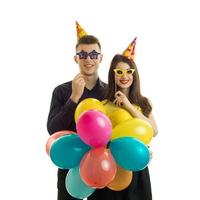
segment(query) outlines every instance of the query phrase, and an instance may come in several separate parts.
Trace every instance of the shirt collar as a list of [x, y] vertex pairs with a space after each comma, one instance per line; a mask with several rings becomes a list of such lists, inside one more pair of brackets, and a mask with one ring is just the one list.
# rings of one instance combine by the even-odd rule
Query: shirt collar
[[87, 90], [91, 92], [91, 91], [95, 91], [99, 89], [101, 86], [102, 88], [102, 82], [99, 78], [99, 76], [94, 87], [90, 90], [86, 88]]

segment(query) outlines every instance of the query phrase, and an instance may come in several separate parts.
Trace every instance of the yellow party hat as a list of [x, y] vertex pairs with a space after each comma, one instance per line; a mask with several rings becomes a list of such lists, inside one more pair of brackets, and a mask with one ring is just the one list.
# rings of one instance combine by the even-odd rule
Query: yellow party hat
[[77, 40], [78, 40], [84, 36], [88, 34], [87, 33], [80, 25], [76, 20], [76, 24], [77, 36]]
[[134, 61], [134, 57], [135, 51], [136, 41], [137, 37], [135, 37], [135, 39], [130, 43], [128, 47], [122, 54], [124, 56], [128, 58], [133, 61]]

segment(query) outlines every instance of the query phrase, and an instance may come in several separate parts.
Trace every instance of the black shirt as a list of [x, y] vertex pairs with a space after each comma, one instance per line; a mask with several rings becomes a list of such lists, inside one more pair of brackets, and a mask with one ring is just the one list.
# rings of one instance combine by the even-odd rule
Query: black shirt
[[53, 92], [52, 97], [49, 115], [48, 117], [47, 128], [50, 135], [58, 131], [63, 130], [67, 130], [76, 131], [76, 126], [74, 116], [75, 110], [78, 104], [78, 103], [87, 98], [95, 98], [99, 100], [103, 100], [105, 95], [107, 85], [99, 79], [98, 79], [95, 86], [90, 90], [85, 87], [84, 90], [83, 94], [76, 105], [70, 98], [72, 91], [72, 81], [64, 83], [56, 87]]

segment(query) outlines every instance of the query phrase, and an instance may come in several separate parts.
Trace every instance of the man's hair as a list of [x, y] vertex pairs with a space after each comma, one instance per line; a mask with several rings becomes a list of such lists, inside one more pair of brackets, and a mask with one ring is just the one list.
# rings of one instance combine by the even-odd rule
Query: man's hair
[[101, 51], [101, 46], [99, 41], [95, 36], [91, 35], [88, 35], [81, 37], [78, 41], [76, 45], [76, 50], [78, 46], [82, 44], [97, 44], [99, 47]]

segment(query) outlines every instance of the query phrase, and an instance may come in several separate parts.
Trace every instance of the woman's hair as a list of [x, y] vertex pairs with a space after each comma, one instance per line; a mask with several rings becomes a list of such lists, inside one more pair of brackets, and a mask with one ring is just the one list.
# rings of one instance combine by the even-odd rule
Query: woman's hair
[[113, 102], [115, 98], [115, 95], [116, 89], [118, 90], [117, 86], [115, 82], [115, 75], [113, 69], [115, 69], [117, 64], [120, 62], [122, 62], [127, 63], [130, 67], [131, 69], [135, 69], [135, 71], [133, 74], [133, 82], [131, 86], [130, 87], [128, 99], [133, 104], [139, 105], [142, 110], [143, 113], [147, 118], [150, 113], [152, 109], [152, 108], [147, 98], [141, 95], [140, 86], [140, 81], [138, 71], [135, 63], [126, 57], [119, 54], [118, 54], [114, 56], [111, 62], [111, 63], [108, 76], [108, 85], [106, 94], [105, 99], [106, 99]]

